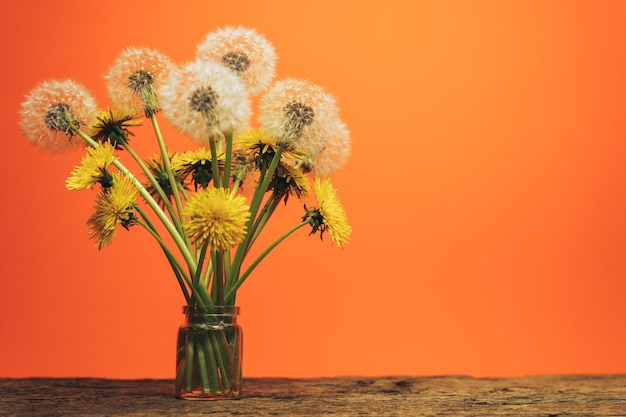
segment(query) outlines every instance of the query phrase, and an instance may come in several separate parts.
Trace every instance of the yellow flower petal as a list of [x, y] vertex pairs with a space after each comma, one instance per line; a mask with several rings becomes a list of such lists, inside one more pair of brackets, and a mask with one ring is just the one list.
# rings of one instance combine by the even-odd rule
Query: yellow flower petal
[[323, 223], [332, 240], [337, 246], [342, 247], [350, 241], [352, 229], [348, 222], [344, 208], [336, 195], [336, 190], [328, 179], [316, 177], [314, 181], [314, 192], [317, 200], [320, 206], [319, 211], [323, 218]]
[[210, 188], [197, 191], [188, 202], [186, 206], [182, 211], [182, 215], [191, 218], [183, 225], [184, 230], [192, 241], [201, 246], [207, 243], [211, 249], [222, 253], [241, 242], [245, 234], [245, 225], [250, 215], [246, 200], [243, 196], [230, 194], [228, 190], [223, 188]]
[[108, 141], [96, 148], [91, 147], [86, 149], [86, 153], [81, 160], [81, 165], [75, 167], [70, 176], [66, 181], [66, 187], [70, 190], [78, 190], [91, 188], [108, 175], [107, 171], [111, 164], [117, 159], [114, 153], [114, 148]]
[[96, 240], [97, 246], [101, 249], [110, 244], [115, 236], [116, 231], [116, 227], [118, 223], [127, 228], [133, 224], [134, 215], [133, 208], [134, 202], [138, 192], [137, 188], [127, 176], [117, 172], [112, 174], [112, 186], [99, 192], [95, 206], [96, 212], [88, 219], [87, 223], [92, 229], [90, 233], [91, 238]]

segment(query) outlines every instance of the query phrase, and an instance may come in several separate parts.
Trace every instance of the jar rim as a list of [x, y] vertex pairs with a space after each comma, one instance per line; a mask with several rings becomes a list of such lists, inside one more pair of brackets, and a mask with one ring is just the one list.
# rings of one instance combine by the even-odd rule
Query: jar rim
[[183, 314], [190, 314], [188, 313], [197, 314], [214, 314], [218, 315], [222, 314], [231, 315], [240, 315], [240, 306], [209, 306], [187, 305], [182, 306]]

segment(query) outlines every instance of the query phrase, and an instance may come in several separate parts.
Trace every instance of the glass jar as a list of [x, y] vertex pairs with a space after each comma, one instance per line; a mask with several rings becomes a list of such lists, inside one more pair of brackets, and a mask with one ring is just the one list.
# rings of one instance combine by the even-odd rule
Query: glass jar
[[242, 375], [242, 329], [236, 322], [240, 307], [232, 306], [184, 306], [185, 322], [179, 327], [177, 342], [176, 367], [176, 396], [183, 399], [196, 400], [236, 399], [241, 397]]

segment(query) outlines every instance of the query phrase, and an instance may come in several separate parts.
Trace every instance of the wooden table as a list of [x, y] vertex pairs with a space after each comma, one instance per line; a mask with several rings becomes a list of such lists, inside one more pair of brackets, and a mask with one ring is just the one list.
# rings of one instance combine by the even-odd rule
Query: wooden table
[[544, 416], [626, 416], [626, 375], [599, 375], [595, 376], [543, 376], [509, 379], [477, 379], [460, 376], [422, 377], [292, 379], [269, 378], [265, 379], [245, 379], [244, 384], [244, 397], [238, 400], [204, 402], [176, 400], [173, 395], [173, 380], [39, 379], [0, 379], [0, 416], [268, 416]]

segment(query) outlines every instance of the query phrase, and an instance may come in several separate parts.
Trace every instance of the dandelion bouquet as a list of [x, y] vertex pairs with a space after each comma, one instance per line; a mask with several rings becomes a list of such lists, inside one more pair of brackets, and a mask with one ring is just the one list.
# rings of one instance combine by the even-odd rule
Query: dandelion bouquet
[[[306, 81], [290, 78], [274, 82], [276, 57], [273, 46], [254, 29], [228, 27], [208, 34], [196, 49], [196, 60], [177, 66], [161, 52], [145, 48], [128, 48], [119, 55], [104, 77], [112, 107], [101, 111], [87, 89], [72, 80], [45, 81], [27, 95], [20, 114], [24, 136], [45, 150], [60, 151], [83, 145], [86, 152], [65, 183], [69, 190], [97, 189], [94, 213], [87, 220], [90, 236], [100, 250], [112, 243], [120, 226], [126, 230], [139, 226], [152, 237], [165, 256], [182, 291], [191, 319], [191, 330], [178, 338], [176, 386], [178, 397], [198, 396], [206, 398], [239, 397], [241, 380], [240, 343], [229, 315], [236, 311], [236, 292], [259, 264], [280, 243], [302, 227], [310, 227], [310, 234], [327, 234], [339, 248], [349, 242], [351, 231], [343, 208], [327, 175], [342, 167], [349, 153], [350, 136], [339, 117], [334, 98], [320, 87]], [[304, 200], [310, 193], [311, 184], [318, 205], [304, 208], [303, 216], [251, 260], [251, 249], [273, 214], [292, 197]], [[199, 148], [180, 153], [169, 150], [158, 125], [160, 112], [175, 127], [196, 141]], [[159, 152], [145, 159], [132, 150], [133, 129], [147, 119], [152, 126]], [[258, 128], [251, 128], [251, 97], [258, 95]], [[244, 184], [254, 190], [248, 195], [242, 192]]]

